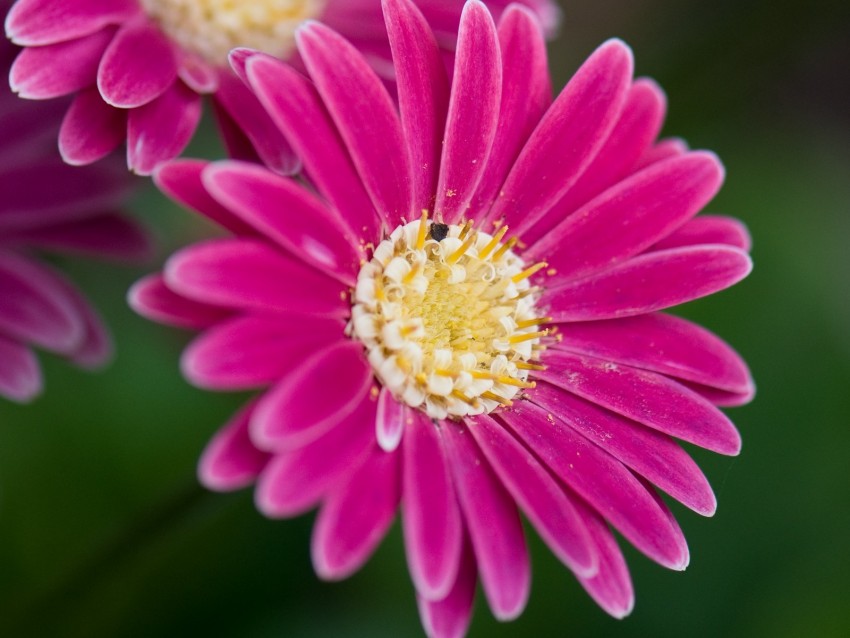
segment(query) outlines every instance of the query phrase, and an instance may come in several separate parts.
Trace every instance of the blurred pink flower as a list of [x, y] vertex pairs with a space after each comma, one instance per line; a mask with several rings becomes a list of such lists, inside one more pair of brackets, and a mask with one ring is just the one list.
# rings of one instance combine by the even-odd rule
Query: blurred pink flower
[[[0, 395], [16, 401], [28, 401], [39, 393], [43, 385], [33, 346], [62, 355], [83, 368], [105, 364], [111, 353], [110, 338], [98, 315], [72, 283], [37, 257], [37, 252], [66, 253], [120, 260], [138, 260], [150, 252], [145, 232], [118, 210], [132, 189], [131, 179], [118, 162], [82, 169], [66, 166], [56, 152], [55, 142], [64, 104], [32, 104], [19, 99], [6, 88], [0, 90]], [[0, 44], [0, 67], [8, 70], [17, 49], [5, 41]]]
[[267, 55], [243, 52], [235, 60], [237, 69], [302, 159], [311, 184], [287, 179], [255, 164], [185, 160], [166, 163], [154, 178], [169, 196], [221, 224], [236, 236], [192, 245], [170, 258], [163, 274], [145, 278], [131, 290], [130, 302], [142, 315], [166, 323], [204, 331], [183, 353], [182, 371], [193, 384], [216, 391], [267, 388], [215, 436], [200, 461], [200, 479], [212, 489], [231, 490], [256, 482], [256, 505], [269, 517], [290, 517], [320, 506], [312, 543], [313, 565], [324, 579], [346, 578], [368, 559], [401, 507], [406, 553], [424, 625], [431, 636], [461, 636], [468, 625], [477, 578], [497, 619], [520, 615], [529, 594], [530, 570], [519, 510], [607, 613], [622, 618], [634, 605], [631, 579], [608, 524], [646, 555], [669, 569], [684, 569], [690, 557], [683, 534], [655, 487], [702, 515], [713, 515], [716, 499], [704, 475], [675, 438], [729, 456], [740, 452], [740, 434], [717, 406], [749, 402], [755, 390], [746, 365], [728, 345], [704, 329], [660, 310], [725, 289], [750, 273], [749, 238], [740, 222], [720, 216], [695, 216], [720, 189], [724, 171], [713, 153], [688, 150], [680, 140], [656, 141], [665, 112], [665, 98], [653, 81], [632, 78], [632, 52], [616, 39], [596, 50], [553, 102], [551, 96], [543, 33], [534, 15], [519, 6], [507, 9], [496, 26], [484, 4], [471, 0], [464, 8], [452, 81], [447, 78], [433, 31], [410, 0], [384, 0], [398, 86], [398, 109], [364, 58], [336, 32], [316, 22], [300, 29], [297, 46], [310, 79]]
[[[234, 156], [254, 159], [256, 155], [279, 172], [294, 173], [299, 165], [282, 136], [243, 86], [227, 69], [227, 53], [234, 47], [247, 46], [288, 59], [294, 51], [294, 33], [299, 24], [318, 17], [350, 38], [378, 68], [392, 69], [379, 0], [244, 0], [226, 5], [211, 0], [17, 0], [6, 20], [6, 36], [25, 48], [13, 66], [10, 79], [14, 92], [29, 99], [45, 99], [75, 94], [59, 135], [61, 154], [71, 165], [89, 164], [107, 155], [126, 139], [128, 166], [138, 174], [149, 175], [158, 162], [178, 156], [192, 137], [201, 116], [201, 95], [212, 94], [226, 143]], [[463, 0], [417, 0], [447, 49], [452, 48]], [[553, 0], [521, 0], [554, 30], [559, 16]], [[501, 12], [510, 0], [489, 0], [494, 11]]]

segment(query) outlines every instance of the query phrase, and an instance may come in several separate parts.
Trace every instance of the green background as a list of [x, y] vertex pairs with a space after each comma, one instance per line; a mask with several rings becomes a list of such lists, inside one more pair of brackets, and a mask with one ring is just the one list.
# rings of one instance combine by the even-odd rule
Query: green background
[[[850, 284], [850, 4], [836, 1], [577, 0], [564, 5], [562, 37], [550, 47], [555, 87], [560, 87], [585, 56], [605, 38], [618, 35], [634, 46], [638, 74], [655, 77], [667, 91], [670, 109], [664, 133], [716, 151], [727, 165], [727, 184], [709, 209], [743, 218], [754, 236], [755, 273], [735, 288], [681, 310], [723, 336], [750, 362], [759, 388], [755, 403], [729, 412], [744, 436], [744, 452], [735, 460], [693, 450], [719, 496], [719, 510], [710, 520], [673, 505], [691, 546], [691, 565], [685, 573], [667, 572], [626, 546], [637, 594], [636, 611], [625, 621], [612, 620], [599, 610], [533, 533], [529, 535], [534, 575], [531, 599], [523, 617], [509, 625], [494, 622], [480, 595], [470, 636], [850, 636], [850, 479]], [[312, 515], [289, 521], [267, 521], [254, 510], [250, 490], [228, 495], [209, 494], [195, 484], [195, 462], [207, 439], [245, 397], [201, 392], [188, 386], [178, 374], [177, 359], [189, 336], [134, 317], [123, 302], [127, 286], [147, 271], [69, 262], [67, 268], [103, 311], [115, 334], [119, 355], [107, 373], [89, 375], [44, 355], [48, 393], [29, 407], [0, 402], [0, 636], [417, 636], [421, 632], [397, 524], [368, 566], [343, 584], [321, 584], [311, 572], [308, 546]], [[153, 223], [163, 246], [159, 259], [205, 230], [149, 188], [134, 201], [133, 210]], [[202, 139], [192, 149], [195, 154], [217, 152]]]

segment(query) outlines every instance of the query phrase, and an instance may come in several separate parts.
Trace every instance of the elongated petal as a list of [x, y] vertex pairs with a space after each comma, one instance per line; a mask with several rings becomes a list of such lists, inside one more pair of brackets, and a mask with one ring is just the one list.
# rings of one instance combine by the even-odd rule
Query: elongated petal
[[402, 526], [409, 569], [416, 591], [427, 600], [441, 600], [448, 595], [457, 578], [463, 537], [461, 516], [439, 430], [421, 411], [412, 411], [413, 419], [405, 434], [402, 444], [403, 456], [403, 475]]
[[29, 348], [15, 340], [0, 335], [0, 396], [17, 402], [26, 403], [32, 400], [41, 392], [43, 384], [41, 372], [35, 355]]
[[422, 209], [432, 210], [436, 191], [443, 136], [448, 108], [449, 85], [442, 57], [433, 34], [418, 8], [409, 0], [383, 0], [383, 7], [395, 67], [401, 123], [405, 139], [409, 149], [413, 183], [413, 214]]
[[166, 264], [165, 275], [167, 285], [178, 293], [200, 302], [234, 308], [313, 314], [323, 316], [343, 316], [348, 310], [344, 286], [264, 243], [245, 239], [223, 239], [202, 242], [177, 252]]
[[530, 563], [519, 516], [516, 506], [474, 441], [468, 429], [459, 425], [451, 424], [444, 428], [446, 447], [453, 472], [454, 482], [474, 551], [484, 592], [495, 617], [503, 621], [517, 618], [524, 608], [530, 591]]
[[412, 208], [411, 173], [410, 161], [400, 123], [392, 101], [383, 84], [358, 51], [342, 37], [320, 23], [310, 22], [298, 30], [296, 37], [300, 54], [342, 137], [361, 178], [377, 210], [383, 217], [388, 229], [393, 229], [403, 217], [410, 220]]
[[344, 326], [340, 320], [310, 318], [307, 328], [304, 317], [293, 315], [247, 315], [217, 325], [194, 340], [184, 352], [181, 361], [181, 368], [185, 377], [192, 383], [200, 387], [216, 390], [230, 390], [254, 388], [270, 384], [283, 376], [298, 362], [307, 359], [312, 352], [333, 341], [342, 337]]
[[63, 160], [70, 165], [87, 165], [103, 158], [116, 149], [126, 137], [127, 119], [126, 111], [112, 107], [105, 103], [96, 88], [92, 87], [79, 93], [74, 99], [63, 120], [59, 134], [59, 150]]
[[198, 477], [201, 483], [209, 489], [224, 492], [236, 490], [247, 486], [254, 482], [270, 458], [268, 454], [256, 448], [250, 440], [248, 432], [248, 427], [256, 402], [251, 402], [234, 415], [215, 435], [206, 446], [198, 465]]
[[[655, 429], [721, 454], [734, 455], [740, 453], [741, 437], [732, 423], [724, 414], [698, 395], [665, 376], [593, 358], [562, 351], [552, 350], [546, 355], [547, 370], [537, 373], [538, 377], [624, 416]], [[632, 400], [634, 396], [639, 396], [639, 401]]]
[[63, 278], [56, 277], [56, 285], [62, 288], [67, 297], [73, 306], [82, 326], [82, 336], [74, 348], [62, 354], [70, 361], [79, 367], [92, 370], [101, 368], [108, 364], [113, 356], [114, 350], [112, 339], [104, 322], [85, 296], [69, 281]]
[[293, 180], [280, 177], [259, 166], [231, 161], [212, 164], [203, 173], [202, 179], [208, 193], [224, 206], [269, 238], [275, 241], [307, 263], [350, 286], [354, 285], [361, 255], [352, 238], [347, 238], [344, 233], [345, 225], [337, 213]]
[[603, 516], [643, 553], [660, 564], [671, 569], [682, 570], [688, 557], [682, 554], [678, 534], [654, 499], [633, 474], [619, 462], [557, 419], [549, 419], [545, 410], [523, 401], [519, 407], [500, 413], [500, 417], [552, 470], [557, 476]]
[[752, 248], [752, 241], [746, 226], [738, 220], [730, 217], [711, 215], [699, 215], [654, 245], [652, 250], [661, 250], [678, 247], [705, 244], [721, 244], [735, 247], [747, 252]]
[[417, 602], [421, 620], [426, 633], [429, 638], [463, 638], [466, 634], [472, 616], [476, 585], [477, 573], [476, 565], [472, 549], [468, 541], [463, 546], [457, 578], [448, 595], [440, 600], [429, 600], [417, 594]]
[[[269, 450], [290, 450], [306, 445], [349, 417], [360, 405], [372, 382], [371, 369], [363, 358], [362, 347], [356, 343], [339, 339], [303, 361], [293, 362], [288, 372], [261, 400], [252, 418], [251, 429], [252, 440], [261, 448]], [[369, 437], [374, 434], [374, 412], [369, 428]]]
[[690, 456], [668, 436], [623, 417], [549, 384], [539, 383], [532, 396], [532, 400], [614, 457], [688, 507], [705, 516], [712, 516], [716, 509], [716, 500], [707, 479]]
[[634, 168], [635, 171], [640, 170], [656, 162], [686, 153], [689, 149], [688, 144], [683, 140], [679, 138], [665, 138], [645, 151], [638, 161]]
[[612, 40], [599, 47], [576, 73], [546, 113], [523, 149], [504, 185], [502, 196], [497, 199], [489, 216], [490, 221], [503, 218], [506, 224], [521, 234], [543, 215], [577, 180], [594, 158], [615, 124], [623, 107], [631, 80], [633, 64], [631, 52], [625, 44], [618, 40]]
[[486, 166], [497, 128], [502, 85], [501, 56], [495, 25], [489, 12], [481, 2], [475, 0], [465, 3], [460, 23], [454, 71], [435, 206], [436, 216], [447, 223], [453, 223], [464, 217]]
[[531, 249], [529, 256], [533, 259], [545, 259], [558, 273], [552, 280], [556, 285], [610, 268], [645, 250], [691, 218], [711, 200], [720, 188], [724, 174], [721, 164], [713, 153], [695, 152], [655, 164], [619, 183], [567, 218]]
[[122, 23], [137, 14], [140, 10], [137, 0], [19, 0], [11, 8], [6, 18], [5, 27], [7, 36], [17, 44], [23, 46], [33, 46], [48, 45], [90, 35], [108, 25]]
[[746, 253], [731, 247], [710, 245], [672, 249], [648, 253], [634, 258], [603, 273], [546, 292], [542, 300], [551, 307], [550, 314], [555, 321], [575, 321], [598, 320], [633, 316], [667, 308], [717, 292], [733, 285], [747, 276], [752, 268], [752, 262]]
[[408, 413], [408, 407], [403, 403], [395, 399], [386, 387], [382, 387], [378, 400], [376, 419], [376, 438], [379, 445], [385, 452], [392, 452], [397, 449], [401, 441], [405, 427], [409, 425], [412, 417]]
[[560, 487], [549, 473], [503, 426], [487, 416], [471, 418], [469, 429], [487, 457], [497, 475], [546, 543], [559, 559], [578, 575], [589, 577], [596, 573], [598, 566], [594, 545], [576, 510], [573, 498]]
[[394, 518], [401, 494], [400, 453], [389, 453], [373, 448], [371, 455], [347, 479], [338, 489], [330, 492], [324, 500], [313, 530], [311, 552], [314, 568], [320, 577], [327, 580], [339, 580], [347, 577], [359, 569], [369, 558], [385, 535]]
[[158, 273], [146, 277], [135, 283], [128, 292], [128, 302], [131, 308], [139, 314], [153, 321], [184, 328], [201, 329], [212, 326], [231, 314], [220, 307], [197, 302], [177, 294], [166, 286], [163, 276]]

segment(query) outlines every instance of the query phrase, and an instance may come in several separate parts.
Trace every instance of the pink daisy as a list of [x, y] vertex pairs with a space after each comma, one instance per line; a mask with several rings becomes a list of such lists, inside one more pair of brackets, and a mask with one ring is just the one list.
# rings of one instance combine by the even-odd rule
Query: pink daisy
[[[148, 242], [141, 228], [118, 211], [133, 186], [125, 170], [114, 163], [80, 170], [66, 165], [56, 153], [54, 141], [65, 104], [31, 104], [18, 99], [7, 89], [0, 90], [0, 396], [17, 401], [28, 401], [39, 393], [43, 385], [33, 346], [64, 356], [83, 368], [103, 365], [111, 353], [111, 341], [99, 317], [77, 288], [36, 255], [43, 251], [117, 259], [138, 259], [148, 254]], [[0, 68], [8, 69], [18, 49], [5, 41], [0, 44]], [[0, 1], [0, 10], [11, 4]]]
[[554, 101], [551, 97], [542, 29], [532, 13], [517, 5], [506, 10], [497, 25], [482, 2], [469, 0], [462, 14], [453, 80], [447, 78], [434, 34], [411, 0], [383, 0], [397, 79], [399, 110], [364, 58], [343, 37], [317, 22], [301, 27], [295, 39], [310, 78], [261, 53], [239, 55], [236, 68], [303, 160], [309, 185], [243, 162], [174, 161], [159, 169], [154, 179], [167, 194], [231, 230], [235, 237], [198, 243], [172, 256], [163, 273], [140, 281], [129, 294], [133, 307], [151, 319], [204, 331], [185, 351], [181, 367], [191, 383], [213, 390], [265, 389], [215, 436], [200, 461], [200, 479], [212, 489], [231, 490], [256, 482], [256, 504], [269, 517], [290, 517], [319, 506], [312, 542], [313, 563], [321, 578], [342, 579], [361, 567], [381, 540], [400, 506], [407, 558], [424, 625], [431, 636], [459, 636], [467, 629], [477, 579], [496, 618], [507, 620], [520, 615], [529, 594], [530, 570], [520, 511], [602, 608], [620, 618], [633, 606], [632, 582], [609, 525], [646, 555], [669, 569], [685, 569], [689, 554], [682, 532], [655, 487], [702, 515], [711, 516], [717, 504], [707, 480], [675, 438], [728, 456], [740, 452], [740, 435], [718, 406], [745, 404], [755, 392], [746, 365], [728, 345], [704, 329], [660, 310], [727, 288], [750, 272], [749, 239], [741, 223], [721, 216], [696, 216], [722, 185], [723, 170], [715, 155], [657, 138], [665, 111], [664, 95], [649, 79], [632, 80], [632, 52], [619, 40], [608, 41], [592, 54]]
[[[6, 18], [6, 34], [16, 43], [26, 47], [15, 62], [10, 75], [11, 87], [24, 98], [45, 99], [74, 94], [75, 98], [65, 118], [58, 138], [63, 159], [74, 165], [90, 164], [108, 154], [126, 139], [128, 167], [140, 174], [149, 175], [158, 162], [178, 156], [192, 137], [201, 116], [201, 95], [212, 94], [226, 144], [234, 156], [252, 159], [258, 156], [269, 166], [286, 173], [296, 172], [299, 164], [278, 130], [227, 67], [227, 55], [233, 47], [246, 46], [287, 59], [294, 55], [294, 30], [307, 19], [320, 18], [350, 39], [380, 68], [392, 68], [378, 0], [97, 0], [17, 0]], [[463, 0], [417, 0], [446, 48], [452, 48]], [[522, 0], [553, 30], [559, 13], [552, 0]], [[488, 4], [499, 14], [509, 0], [491, 0]]]

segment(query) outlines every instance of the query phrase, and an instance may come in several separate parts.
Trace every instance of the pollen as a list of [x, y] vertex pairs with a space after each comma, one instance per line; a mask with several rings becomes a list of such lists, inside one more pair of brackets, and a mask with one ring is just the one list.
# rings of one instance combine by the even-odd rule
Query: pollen
[[226, 66], [228, 52], [235, 47], [250, 47], [281, 58], [286, 56], [294, 49], [294, 34], [298, 26], [306, 20], [318, 17], [328, 0], [140, 0], [142, 6], [149, 16], [155, 20], [166, 34], [189, 51], [197, 54], [214, 65]]
[[530, 280], [545, 264], [526, 265], [512, 249], [516, 242], [504, 240], [507, 228], [502, 226], [494, 236], [474, 229], [471, 224], [457, 225], [435, 224], [424, 211], [421, 219], [398, 227], [375, 248], [372, 259], [361, 267], [353, 297], [352, 317], [348, 329], [349, 335], [363, 343], [377, 378], [400, 402], [421, 409], [434, 419], [454, 418], [490, 412], [501, 406], [508, 407], [521, 391], [535, 386], [528, 378], [530, 371], [543, 369], [534, 359], [539, 345], [549, 332], [540, 326], [550, 321], [536, 307], [539, 292]]

